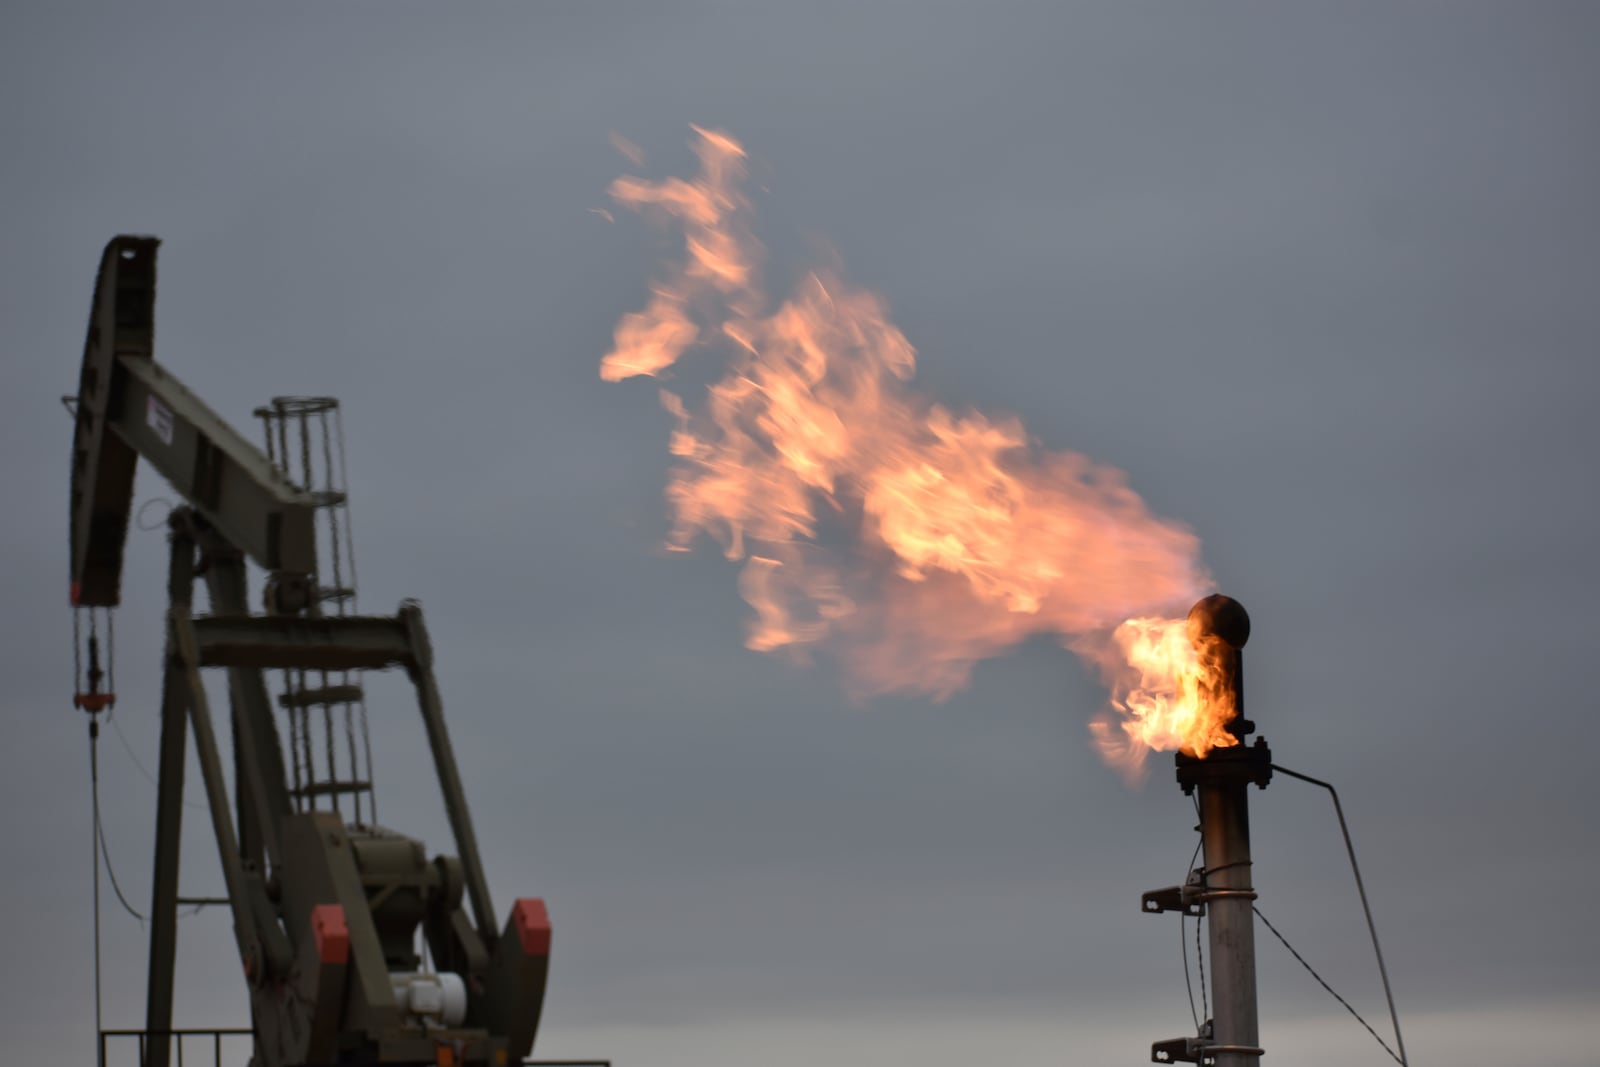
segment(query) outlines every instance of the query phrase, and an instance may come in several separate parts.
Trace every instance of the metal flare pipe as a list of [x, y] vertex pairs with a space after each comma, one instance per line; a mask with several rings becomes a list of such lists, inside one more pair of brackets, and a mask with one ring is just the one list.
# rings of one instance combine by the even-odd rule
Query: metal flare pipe
[[1262, 737], [1247, 746], [1245, 739], [1255, 726], [1245, 717], [1242, 654], [1250, 629], [1249, 616], [1237, 601], [1217, 594], [1199, 601], [1189, 613], [1189, 635], [1207, 658], [1214, 657], [1223, 665], [1210, 697], [1216, 700], [1231, 700], [1236, 712], [1228, 727], [1240, 744], [1213, 750], [1204, 758], [1176, 755], [1177, 780], [1187, 795], [1197, 791], [1204, 860], [1199, 889], [1191, 898], [1206, 905], [1214, 1006], [1211, 1031], [1196, 1048], [1198, 1061], [1224, 1067], [1253, 1067], [1261, 1057], [1257, 1008], [1251, 854], [1247, 789], [1253, 783], [1263, 789], [1272, 776], [1271, 754]]

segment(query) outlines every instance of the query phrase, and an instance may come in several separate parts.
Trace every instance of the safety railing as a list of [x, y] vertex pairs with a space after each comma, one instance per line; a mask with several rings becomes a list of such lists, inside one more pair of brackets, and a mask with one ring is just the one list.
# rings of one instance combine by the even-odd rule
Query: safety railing
[[[163, 1031], [129, 1030], [102, 1030], [99, 1034], [99, 1067], [149, 1067], [153, 1043], [167, 1042], [169, 1064], [173, 1067], [246, 1067], [253, 1051], [253, 1031], [249, 1029], [176, 1029]], [[522, 1061], [522, 1067], [614, 1067], [610, 1059], [530, 1059]]]
[[159, 1056], [162, 1045], [167, 1049], [166, 1062], [173, 1067], [246, 1067], [253, 1052], [253, 1031], [249, 1029], [173, 1029], [156, 1031], [138, 1030], [102, 1030], [99, 1034], [99, 1067], [146, 1067]]

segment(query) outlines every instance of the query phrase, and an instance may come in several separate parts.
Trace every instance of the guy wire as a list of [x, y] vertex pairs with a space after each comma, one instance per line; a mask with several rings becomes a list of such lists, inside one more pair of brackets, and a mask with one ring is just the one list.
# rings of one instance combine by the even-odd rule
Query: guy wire
[[1380, 973], [1398, 1049], [1397, 1060], [1405, 1067], [1409, 1067], [1390, 984], [1370, 908], [1349, 832], [1337, 791], [1330, 783], [1297, 772], [1273, 763], [1272, 770], [1328, 790], [1332, 799], [1358, 890]]

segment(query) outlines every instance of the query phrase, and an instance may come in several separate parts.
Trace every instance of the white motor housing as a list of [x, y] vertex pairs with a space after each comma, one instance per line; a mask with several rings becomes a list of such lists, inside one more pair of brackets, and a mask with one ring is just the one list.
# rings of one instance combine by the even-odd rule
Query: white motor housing
[[455, 973], [391, 972], [389, 976], [397, 1004], [409, 1022], [420, 1025], [447, 1028], [459, 1026], [467, 1016], [467, 996], [465, 983], [461, 976]]

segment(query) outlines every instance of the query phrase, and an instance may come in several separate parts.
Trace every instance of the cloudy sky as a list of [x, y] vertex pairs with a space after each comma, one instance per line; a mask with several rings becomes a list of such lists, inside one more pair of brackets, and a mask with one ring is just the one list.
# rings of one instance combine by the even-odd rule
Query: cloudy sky
[[[1176, 918], [1139, 915], [1139, 893], [1180, 880], [1194, 840], [1191, 809], [1161, 767], [1137, 790], [1096, 759], [1085, 728], [1105, 696], [1079, 661], [1044, 639], [988, 663], [947, 703], [903, 696], [852, 707], [827, 659], [805, 668], [740, 647], [747, 611], [715, 546], [665, 554], [666, 415], [650, 382], [602, 383], [596, 371], [618, 316], [639, 306], [670, 240], [627, 214], [605, 223], [606, 185], [631, 167], [607, 142], [613, 130], [643, 148], [650, 176], [690, 173], [690, 122], [729, 129], [747, 145], [770, 276], [790, 279], [823, 258], [884, 297], [918, 353], [920, 386], [944, 404], [1020, 416], [1038, 440], [1120, 466], [1155, 511], [1192, 526], [1218, 583], [1252, 610], [1251, 712], [1283, 763], [1343, 788], [1412, 1055], [1420, 1062], [1593, 1063], [1600, 940], [1585, 897], [1600, 875], [1600, 836], [1585, 787], [1596, 750], [1594, 405], [1600, 280], [1594, 7], [1582, 4], [720, 3], [255, 8], [10, 3], [0, 15], [0, 369], [5, 614], [1, 650], [8, 969], [0, 1021], [16, 1062], [91, 1060], [93, 1045], [88, 765], [84, 718], [71, 708], [66, 569], [67, 416], [100, 248], [118, 232], [162, 238], [156, 356], [236, 424], [277, 393], [328, 393], [343, 398], [363, 608], [420, 597], [497, 908], [544, 895], [555, 923], [552, 982], [537, 1052], [649, 1064], [1144, 1062], [1150, 1042], [1190, 1031]], [[1252, 799], [1261, 910], [1382, 1031], [1383, 997], [1326, 796], [1283, 779]], [[161, 533], [133, 531], [118, 635], [119, 713], [100, 750], [109, 851], [136, 907], [148, 902], [164, 558]], [[1383, 1062], [1370, 1039], [1264, 931], [1260, 938], [1262, 1041], [1278, 1063]], [[449, 849], [413, 703], [396, 678], [370, 685], [382, 822]], [[181, 922], [177, 1025], [248, 1025], [227, 917], [214, 911]], [[146, 934], [107, 897], [104, 907], [106, 1026], [142, 1026]], [[185, 894], [222, 888], [204, 811], [186, 810]], [[137, 502], [171, 495], [146, 468]]]

